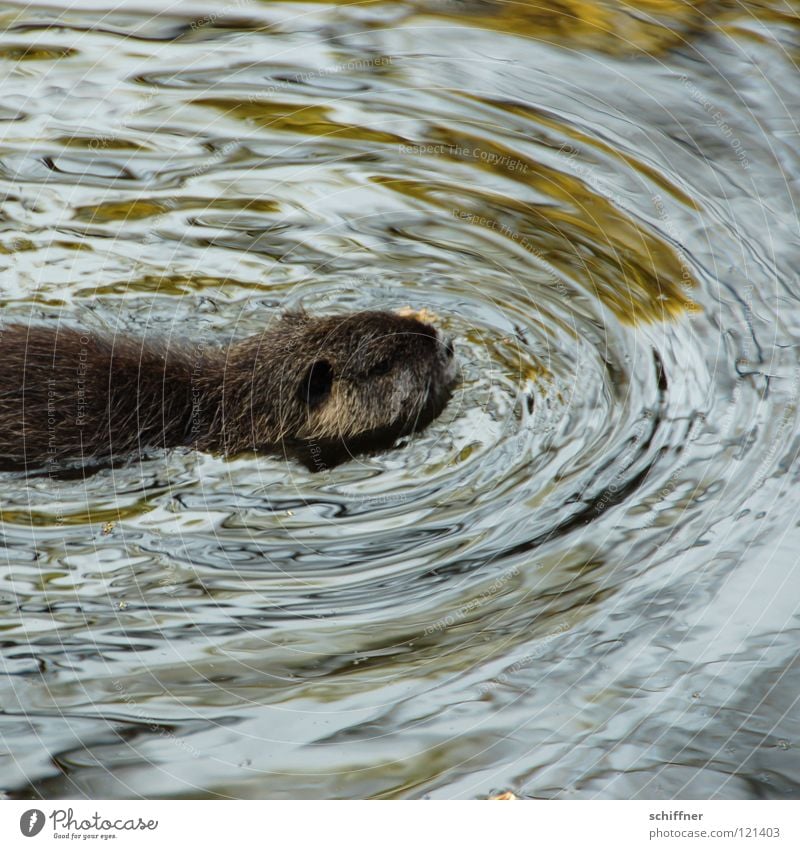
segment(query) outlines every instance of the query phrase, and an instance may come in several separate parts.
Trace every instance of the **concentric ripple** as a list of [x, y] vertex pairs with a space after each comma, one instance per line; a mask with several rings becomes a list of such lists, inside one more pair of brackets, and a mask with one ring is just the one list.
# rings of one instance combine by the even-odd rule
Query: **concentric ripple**
[[797, 26], [775, 5], [708, 20], [703, 7], [648, 1], [637, 18], [609, 3], [599, 12], [576, 0], [568, 30], [521, 2], [486, 15], [487, 4], [254, 5], [170, 15], [15, 8], [0, 39], [6, 74], [0, 173], [4, 196], [0, 255], [5, 315], [207, 340], [248, 335], [291, 306], [318, 312], [373, 308], [425, 310], [455, 342], [461, 381], [442, 417], [392, 449], [312, 473], [285, 457], [218, 457], [178, 450], [118, 469], [60, 478], [5, 475], [1, 529], [8, 557], [0, 581], [4, 675], [0, 688], [0, 786], [13, 796], [474, 797], [505, 787], [535, 797], [791, 796], [800, 793], [797, 758], [776, 756], [775, 742], [792, 736], [786, 688], [796, 676], [797, 604], [795, 479], [798, 448], [798, 147]]

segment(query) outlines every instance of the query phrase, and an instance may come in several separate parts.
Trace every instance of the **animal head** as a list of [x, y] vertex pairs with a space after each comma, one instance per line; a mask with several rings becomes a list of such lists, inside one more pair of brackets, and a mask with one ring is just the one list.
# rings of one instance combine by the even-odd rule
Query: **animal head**
[[336, 316], [312, 317], [303, 312], [287, 313], [259, 337], [243, 343], [256, 350], [250, 405], [254, 435], [274, 433], [278, 439], [308, 442], [355, 442], [370, 437], [392, 438], [424, 426], [443, 409], [455, 381], [456, 367], [452, 344], [442, 338], [434, 327], [417, 319], [388, 312], [372, 311]]

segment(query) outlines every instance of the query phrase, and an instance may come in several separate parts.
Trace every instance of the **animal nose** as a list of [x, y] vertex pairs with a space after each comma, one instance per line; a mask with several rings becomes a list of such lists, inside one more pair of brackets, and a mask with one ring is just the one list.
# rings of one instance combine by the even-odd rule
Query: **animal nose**
[[446, 336], [448, 337], [443, 337], [442, 342], [444, 348], [448, 356], [450, 357], [454, 356], [455, 351], [454, 348], [454, 339], [450, 336]]

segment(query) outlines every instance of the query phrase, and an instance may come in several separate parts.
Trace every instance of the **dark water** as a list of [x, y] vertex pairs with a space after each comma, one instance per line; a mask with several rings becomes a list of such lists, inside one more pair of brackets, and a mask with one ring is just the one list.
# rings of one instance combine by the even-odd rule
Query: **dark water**
[[584, 3], [398, 2], [346, 6], [250, 2], [110, 5], [87, 0], [82, 10], [4, 3], [1, 24], [0, 255], [3, 315], [202, 337], [257, 330], [282, 308], [425, 307], [456, 340], [464, 380], [441, 420], [394, 450], [315, 474], [281, 457], [223, 459], [180, 451], [75, 481], [3, 475], [0, 599], [0, 787], [12, 797], [477, 797], [503, 788], [535, 797], [783, 797], [800, 795], [799, 555], [800, 233], [796, 204], [800, 187], [800, 32], [797, 3]]

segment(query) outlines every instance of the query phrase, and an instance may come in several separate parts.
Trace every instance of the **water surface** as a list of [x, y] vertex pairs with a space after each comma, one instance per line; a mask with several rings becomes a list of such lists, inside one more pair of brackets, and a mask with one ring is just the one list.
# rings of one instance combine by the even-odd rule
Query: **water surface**
[[108, 0], [86, 0], [80, 8], [6, 3], [1, 9], [0, 296], [4, 319], [75, 322], [197, 339], [256, 332], [284, 309], [426, 308], [456, 340], [462, 383], [443, 417], [394, 449], [314, 474], [283, 457], [221, 457], [178, 451], [74, 480], [3, 474], [0, 586], [0, 788], [11, 797], [475, 798], [503, 789], [539, 798], [775, 798], [800, 796], [798, 503], [800, 291], [799, 183], [800, 31], [795, 3], [719, 4], [640, 0], [635, 4], [560, 2], [557, 13], [538, 4], [443, 0], [348, 5], [241, 2], [109, 5]]

